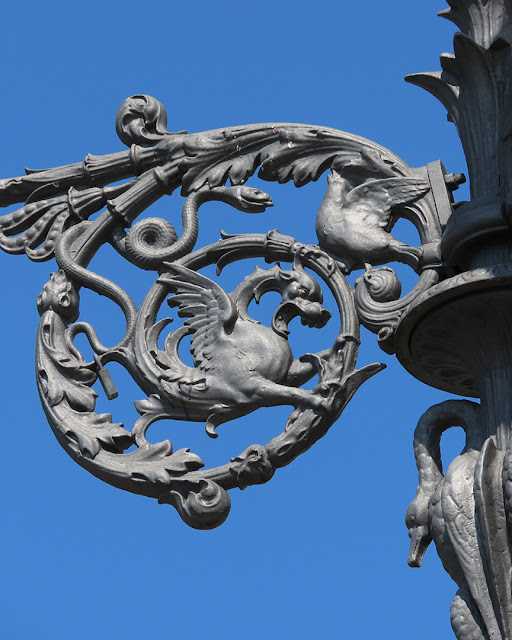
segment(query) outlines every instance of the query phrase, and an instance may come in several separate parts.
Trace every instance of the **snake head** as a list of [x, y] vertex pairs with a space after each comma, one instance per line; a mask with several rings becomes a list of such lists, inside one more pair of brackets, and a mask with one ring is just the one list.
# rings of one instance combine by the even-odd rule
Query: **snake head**
[[274, 206], [270, 195], [256, 188], [245, 186], [237, 186], [235, 188], [237, 204], [232, 203], [237, 209], [250, 213], [259, 213], [265, 211], [266, 208]]

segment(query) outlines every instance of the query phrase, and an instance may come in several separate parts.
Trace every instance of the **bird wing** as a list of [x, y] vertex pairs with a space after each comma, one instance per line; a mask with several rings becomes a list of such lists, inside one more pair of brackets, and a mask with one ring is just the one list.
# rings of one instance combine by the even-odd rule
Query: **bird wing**
[[351, 209], [357, 208], [359, 216], [369, 217], [370, 221], [376, 226], [389, 230], [393, 208], [414, 202], [424, 195], [430, 190], [430, 186], [425, 180], [413, 178], [390, 178], [368, 181], [352, 190], [347, 194], [343, 207], [344, 212], [349, 214]]
[[457, 457], [451, 464], [446, 474], [442, 491], [441, 504], [449, 539], [453, 547], [455, 561], [458, 561], [477, 607], [487, 628], [489, 638], [498, 638], [500, 634], [488, 585], [479, 542], [479, 532], [475, 517], [474, 476], [476, 466], [480, 452], [472, 450]]
[[236, 307], [225, 291], [213, 281], [199, 273], [177, 264], [166, 264], [167, 271], [159, 280], [165, 279], [165, 284], [176, 294], [167, 300], [171, 307], [179, 307], [178, 316], [188, 318], [184, 324], [192, 331], [191, 350], [195, 365], [200, 369], [207, 372], [210, 368], [210, 363], [217, 341], [223, 337], [228, 329], [233, 326], [239, 316]]

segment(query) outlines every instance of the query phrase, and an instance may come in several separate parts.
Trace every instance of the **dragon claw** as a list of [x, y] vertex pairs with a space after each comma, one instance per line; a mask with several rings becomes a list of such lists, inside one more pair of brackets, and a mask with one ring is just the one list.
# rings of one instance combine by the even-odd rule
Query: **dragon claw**
[[308, 392], [303, 396], [302, 400], [299, 404], [304, 408], [311, 409], [317, 411], [321, 413], [327, 413], [330, 409], [330, 405], [328, 401], [323, 397], [317, 393], [319, 385], [312, 390], [313, 391]]

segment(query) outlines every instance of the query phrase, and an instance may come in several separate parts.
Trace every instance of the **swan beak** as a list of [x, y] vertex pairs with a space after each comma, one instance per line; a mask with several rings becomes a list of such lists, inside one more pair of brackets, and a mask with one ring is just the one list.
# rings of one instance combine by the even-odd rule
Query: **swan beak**
[[408, 558], [408, 566], [417, 568], [421, 566], [425, 553], [431, 541], [431, 538], [428, 530], [428, 526], [422, 525], [413, 528], [409, 530], [409, 535], [411, 539], [410, 550]]

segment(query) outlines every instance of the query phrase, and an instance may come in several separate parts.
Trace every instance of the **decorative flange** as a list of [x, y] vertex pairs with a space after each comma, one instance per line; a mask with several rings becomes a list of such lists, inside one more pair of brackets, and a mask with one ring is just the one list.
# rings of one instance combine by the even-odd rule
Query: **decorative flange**
[[402, 365], [415, 377], [429, 385], [462, 396], [481, 397], [482, 391], [479, 387], [479, 377], [489, 366], [498, 351], [508, 352], [509, 328], [512, 322], [511, 308], [512, 274], [512, 265], [498, 265], [468, 271], [447, 279], [431, 288], [416, 299], [399, 322], [396, 335], [397, 357]]

